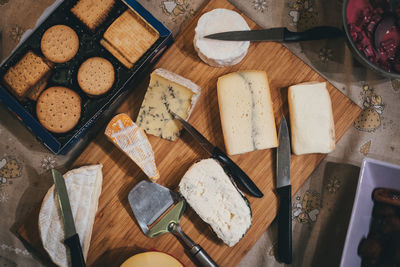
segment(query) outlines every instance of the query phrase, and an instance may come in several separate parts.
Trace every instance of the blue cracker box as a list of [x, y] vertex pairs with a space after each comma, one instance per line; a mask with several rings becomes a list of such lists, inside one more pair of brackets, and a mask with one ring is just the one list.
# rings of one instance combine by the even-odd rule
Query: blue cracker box
[[[78, 0], [66, 0], [59, 3], [56, 7], [12, 53], [0, 66], [0, 101], [4, 103], [44, 145], [56, 154], [65, 154], [81, 139], [88, 135], [90, 129], [101, 116], [105, 116], [118, 105], [133, 88], [132, 83], [137, 83], [144, 74], [173, 42], [172, 34], [164, 25], [155, 18], [135, 0], [117, 0], [104, 21], [93, 31], [89, 30], [81, 21], [69, 11], [76, 4]], [[78, 35], [80, 43], [78, 51], [74, 58], [65, 63], [53, 65], [51, 75], [47, 82], [46, 88], [53, 86], [64, 86], [77, 92], [82, 100], [82, 108], [81, 117], [77, 125], [71, 130], [62, 134], [52, 133], [42, 126], [36, 116], [36, 102], [29, 99], [20, 100], [16, 97], [6, 88], [3, 78], [8, 69], [16, 64], [28, 51], [32, 51], [36, 54], [43, 57], [40, 46], [40, 41], [43, 34], [50, 27], [59, 24], [63, 24], [73, 28]], [[104, 33], [114, 20], [129, 8], [141, 17], [158, 32], [159, 38], [140, 58], [131, 69], [127, 68], [106, 49], [100, 43]], [[106, 58], [113, 64], [115, 71], [115, 80], [111, 89], [105, 94], [95, 98], [87, 95], [80, 89], [76, 77], [79, 66], [86, 59], [95, 56]]]

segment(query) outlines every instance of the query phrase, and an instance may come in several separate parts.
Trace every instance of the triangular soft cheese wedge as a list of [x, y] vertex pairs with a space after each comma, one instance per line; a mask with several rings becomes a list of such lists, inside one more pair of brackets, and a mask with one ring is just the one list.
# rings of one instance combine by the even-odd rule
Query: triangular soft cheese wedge
[[[76, 231], [79, 235], [84, 257], [86, 258], [88, 253], [95, 216], [98, 206], [98, 200], [101, 192], [102, 184], [102, 164], [97, 165], [85, 166], [69, 171], [63, 175], [66, 184], [72, 212], [74, 217]], [[39, 231], [43, 246], [48, 253], [53, 262], [60, 266], [71, 266], [71, 263], [69, 250], [64, 243], [65, 237], [64, 227], [56, 194], [54, 184], [48, 191], [43, 201], [39, 216]]]
[[105, 134], [114, 144], [134, 161], [154, 183], [160, 176], [155, 162], [154, 155], [151, 145], [146, 135], [131, 119], [127, 114], [122, 113], [115, 116], [106, 127]]

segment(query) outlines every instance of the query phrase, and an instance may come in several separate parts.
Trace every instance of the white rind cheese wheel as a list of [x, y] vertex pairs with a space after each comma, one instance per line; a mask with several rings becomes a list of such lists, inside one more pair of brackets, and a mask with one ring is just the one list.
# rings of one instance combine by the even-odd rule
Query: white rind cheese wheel
[[247, 53], [250, 43], [249, 41], [223, 41], [204, 38], [203, 36], [220, 32], [246, 30], [250, 30], [249, 26], [241, 15], [234, 11], [226, 9], [218, 8], [206, 13], [201, 16], [195, 29], [194, 47], [201, 59], [210, 66], [217, 67], [231, 66], [237, 64], [244, 58]]
[[[70, 171], [63, 175], [66, 184], [72, 212], [74, 217], [76, 231], [79, 235], [81, 243], [83, 254], [86, 259], [88, 253], [95, 216], [98, 206], [98, 200], [101, 192], [102, 184], [102, 164], [97, 165], [85, 166]], [[43, 246], [48, 253], [53, 262], [59, 266], [71, 266], [70, 253], [68, 247], [64, 244], [65, 236], [64, 227], [60, 212], [57, 195], [56, 196], [54, 184], [48, 191], [42, 203], [39, 215], [39, 231]]]

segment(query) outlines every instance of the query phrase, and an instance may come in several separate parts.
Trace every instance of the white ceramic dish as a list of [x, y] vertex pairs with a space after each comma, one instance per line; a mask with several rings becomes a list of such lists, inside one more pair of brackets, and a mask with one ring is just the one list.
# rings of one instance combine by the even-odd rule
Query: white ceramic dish
[[361, 266], [361, 259], [357, 252], [360, 241], [368, 235], [372, 214], [373, 205], [372, 196], [373, 190], [378, 187], [382, 187], [400, 190], [400, 166], [384, 162], [369, 158], [365, 158], [362, 163], [357, 189], [352, 211], [350, 222], [348, 228], [340, 265], [342, 267], [356, 267]]

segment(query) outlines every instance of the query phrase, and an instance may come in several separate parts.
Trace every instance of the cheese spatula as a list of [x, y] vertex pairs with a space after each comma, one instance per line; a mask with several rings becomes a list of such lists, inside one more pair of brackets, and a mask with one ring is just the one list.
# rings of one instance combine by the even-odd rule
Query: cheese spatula
[[172, 233], [181, 242], [192, 257], [196, 259], [201, 266], [208, 267], [214, 267], [218, 266], [209, 255], [205, 252], [201, 246], [190, 239], [182, 230], [179, 223], [182, 215], [186, 207], [186, 201], [175, 192], [165, 187], [147, 180], [143, 180], [136, 185], [130, 192], [128, 196], [129, 203], [139, 226], [145, 235], [152, 238], [165, 233]]

